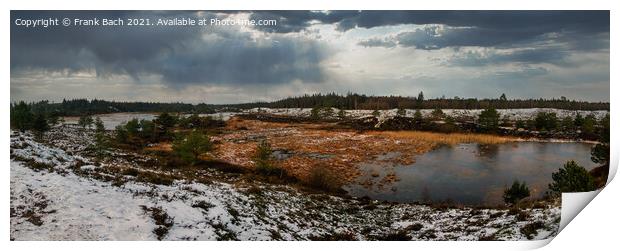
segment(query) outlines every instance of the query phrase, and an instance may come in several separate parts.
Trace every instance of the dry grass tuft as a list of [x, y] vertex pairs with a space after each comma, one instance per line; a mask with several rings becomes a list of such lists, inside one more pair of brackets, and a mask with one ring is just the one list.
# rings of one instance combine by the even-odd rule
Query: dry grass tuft
[[403, 139], [404, 138], [421, 142], [452, 145], [464, 143], [496, 144], [511, 142], [519, 140], [517, 138], [486, 134], [466, 133], [449, 133], [451, 134], [443, 133], [416, 131], [388, 131], [386, 132], [377, 132], [375, 133], [390, 137]]

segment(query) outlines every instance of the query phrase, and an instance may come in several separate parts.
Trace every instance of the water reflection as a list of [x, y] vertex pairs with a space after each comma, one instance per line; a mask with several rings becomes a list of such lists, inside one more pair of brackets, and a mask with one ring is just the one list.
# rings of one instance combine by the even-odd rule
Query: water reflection
[[[573, 159], [590, 171], [595, 165], [590, 159], [590, 149], [592, 145], [581, 143], [558, 143], [522, 142], [516, 143], [489, 145], [465, 144], [452, 147], [443, 147], [418, 157], [413, 165], [407, 166], [386, 167], [385, 164], [369, 163], [360, 166], [366, 175], [360, 177], [359, 181], [378, 181], [390, 172], [394, 172], [401, 181], [390, 184], [378, 184], [367, 182], [363, 185], [353, 184], [345, 187], [353, 196], [367, 196], [377, 199], [402, 202], [429, 201], [438, 202], [451, 200], [457, 203], [468, 204], [482, 204], [493, 205], [502, 203], [502, 193], [505, 186], [509, 185], [516, 179], [527, 182], [533, 197], [541, 197], [547, 190], [547, 186], [551, 181], [551, 174], [558, 169], [568, 160]], [[376, 177], [371, 177], [371, 172]]]

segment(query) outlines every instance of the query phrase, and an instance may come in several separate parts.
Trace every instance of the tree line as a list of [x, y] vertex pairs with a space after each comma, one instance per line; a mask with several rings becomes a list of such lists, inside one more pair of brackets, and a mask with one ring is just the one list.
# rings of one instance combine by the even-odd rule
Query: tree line
[[[174, 103], [146, 102], [128, 102], [108, 101], [96, 99], [91, 100], [83, 99], [64, 100], [59, 103], [55, 103], [44, 100], [38, 102], [26, 103], [30, 108], [33, 113], [39, 113], [46, 114], [50, 116], [76, 116], [111, 113], [118, 112], [158, 112], [181, 113], [215, 113], [212, 105], [201, 103], [196, 105], [178, 102]], [[12, 107], [20, 103], [12, 104]]]
[[[610, 102], [593, 102], [570, 100], [564, 97], [548, 99], [508, 99], [504, 93], [498, 98], [487, 98], [483, 99], [458, 97], [425, 99], [424, 93], [420, 92], [417, 97], [395, 96], [370, 96], [362, 94], [350, 93], [343, 95], [332, 93], [325, 94], [321, 93], [291, 97], [271, 102], [256, 102], [237, 104], [217, 105], [201, 103], [197, 104], [191, 104], [178, 102], [172, 103], [150, 102], [126, 102], [99, 100], [77, 99], [66, 100], [56, 103], [45, 100], [37, 102], [25, 103], [34, 114], [44, 114], [49, 117], [70, 116], [76, 116], [122, 112], [213, 113], [217, 111], [247, 109], [259, 107], [276, 108], [303, 108], [332, 107], [340, 109], [353, 110], [362, 109], [366, 110], [403, 109], [488, 109], [551, 108], [570, 110], [610, 110]], [[17, 105], [22, 102], [11, 103], [11, 110]]]
[[508, 99], [505, 94], [501, 94], [499, 98], [487, 98], [483, 99], [454, 97], [450, 98], [440, 97], [442, 98], [425, 99], [423, 92], [420, 92], [417, 97], [393, 96], [370, 96], [354, 93], [348, 93], [344, 95], [333, 93], [324, 94], [320, 93], [316, 94], [291, 97], [272, 102], [257, 102], [232, 105], [226, 105], [243, 109], [248, 109], [257, 107], [276, 108], [301, 108], [332, 107], [340, 109], [352, 110], [361, 109], [368, 110], [401, 109], [485, 109], [489, 108], [504, 109], [537, 108], [551, 108], [571, 110], [609, 110], [609, 102], [593, 102], [570, 100], [565, 97], [546, 99]]

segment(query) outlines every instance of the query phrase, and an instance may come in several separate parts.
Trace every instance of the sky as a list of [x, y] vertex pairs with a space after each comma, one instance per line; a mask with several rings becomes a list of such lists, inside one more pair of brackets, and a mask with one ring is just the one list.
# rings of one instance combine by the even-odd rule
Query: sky
[[[275, 100], [305, 94], [334, 92], [344, 94], [351, 92], [369, 95], [416, 96], [422, 90], [427, 98], [437, 97], [496, 98], [505, 93], [508, 98], [566, 98], [589, 101], [609, 101], [610, 81], [610, 26], [609, 11], [11, 11], [10, 101], [59, 101], [76, 98], [115, 100], [225, 104]], [[75, 25], [74, 19], [123, 20], [123, 26], [91, 26]], [[50, 19], [71, 20], [70, 26], [58, 25], [27, 27], [25, 20]], [[157, 21], [183, 20], [207, 20], [209, 25], [165, 25]], [[149, 19], [150, 26], [128, 26], [128, 19]], [[257, 22], [275, 21], [277, 25], [250, 25], [248, 19]], [[238, 22], [213, 24], [212, 20]]]

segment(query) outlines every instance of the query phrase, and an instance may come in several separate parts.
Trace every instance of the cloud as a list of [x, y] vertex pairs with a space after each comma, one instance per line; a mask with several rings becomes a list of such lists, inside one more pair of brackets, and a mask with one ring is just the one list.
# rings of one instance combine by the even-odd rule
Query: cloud
[[357, 44], [365, 47], [379, 47], [392, 48], [396, 46], [397, 44], [396, 42], [390, 39], [374, 38], [369, 38], [371, 39], [366, 39], [359, 42]]
[[454, 55], [447, 61], [447, 65], [452, 66], [481, 67], [482, 66], [508, 64], [516, 63], [521, 64], [530, 64], [547, 63], [564, 66], [570, 66], [568, 59], [571, 53], [561, 48], [530, 48], [526, 49], [517, 49], [506, 51], [491, 50], [485, 51], [479, 51], [469, 50], [463, 53]]
[[416, 95], [420, 90], [432, 96], [455, 96], [490, 97], [505, 92], [517, 97], [567, 96], [565, 90], [570, 87], [572, 97], [593, 100], [609, 100], [609, 11], [11, 11], [11, 18], [42, 18], [61, 16], [73, 18], [168, 18], [182, 17], [276, 19], [278, 26], [174, 27], [78, 27], [24, 28], [11, 24], [11, 99], [40, 99], [61, 100], [65, 97], [81, 97], [132, 100], [154, 100], [200, 102], [234, 103], [273, 99], [313, 92], [350, 91], [376, 95]]
[[356, 28], [370, 28], [393, 25], [410, 24], [422, 25], [427, 24], [441, 24], [454, 27], [475, 27], [485, 30], [503, 31], [512, 33], [516, 32], [525, 36], [535, 36], [551, 32], [556, 32], [564, 30], [595, 33], [608, 31], [610, 23], [609, 11], [411, 11], [403, 10], [383, 11], [372, 10], [368, 11], [252, 11], [252, 19], [267, 18], [278, 19], [281, 24], [270, 31], [282, 33], [299, 31], [308, 27], [314, 23], [335, 24], [338, 30], [345, 31]]
[[[14, 74], [24, 71], [37, 70], [56, 72], [73, 73], [83, 71], [94, 71], [100, 77], [115, 75], [129, 75], [137, 80], [146, 75], [159, 75], [165, 83], [171, 86], [182, 86], [194, 84], [281, 84], [293, 81], [312, 82], [320, 82], [325, 78], [321, 63], [326, 56], [325, 49], [319, 42], [296, 36], [273, 35], [269, 36], [258, 36], [247, 31], [242, 31], [237, 27], [138, 27], [134, 26], [110, 27], [53, 27], [45, 29], [29, 29], [12, 25], [11, 30], [11, 69]], [[150, 18], [151, 22], [159, 18], [188, 17], [212, 17], [228, 14], [205, 12], [110, 12], [104, 11], [82, 12], [29, 12], [13, 11], [12, 18], [33, 18], [51, 16], [66, 16], [72, 18], [117, 17]]]

